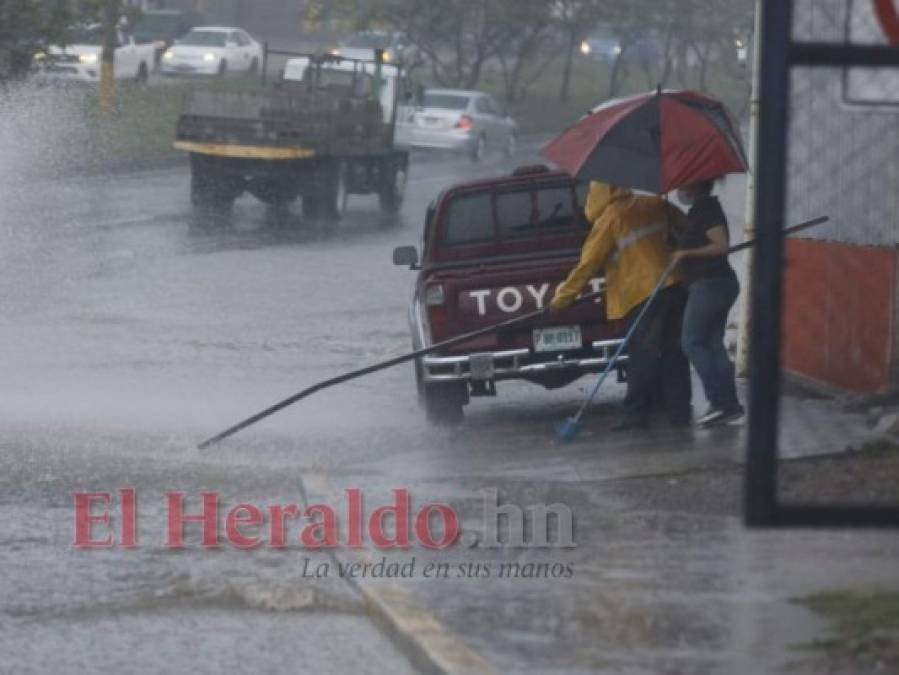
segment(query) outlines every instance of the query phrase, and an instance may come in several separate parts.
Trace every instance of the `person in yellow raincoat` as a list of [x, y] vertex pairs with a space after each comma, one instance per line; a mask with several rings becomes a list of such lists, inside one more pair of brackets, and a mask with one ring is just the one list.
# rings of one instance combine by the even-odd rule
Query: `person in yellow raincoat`
[[[600, 182], [591, 182], [584, 213], [593, 226], [583, 246], [579, 262], [556, 292], [551, 304], [552, 311], [561, 311], [570, 306], [595, 274], [603, 268], [606, 280], [606, 316], [612, 320], [626, 318], [633, 322], [669, 264], [673, 250], [670, 242], [672, 233], [680, 230], [685, 223], [684, 213], [659, 197], [633, 195], [632, 190]], [[662, 403], [673, 425], [688, 426], [692, 419], [690, 369], [680, 343], [681, 327], [686, 296], [679, 274], [675, 270], [641, 321], [628, 346], [628, 377], [623, 420], [612, 428], [618, 430], [641, 429], [648, 427], [650, 414], [658, 401]]]

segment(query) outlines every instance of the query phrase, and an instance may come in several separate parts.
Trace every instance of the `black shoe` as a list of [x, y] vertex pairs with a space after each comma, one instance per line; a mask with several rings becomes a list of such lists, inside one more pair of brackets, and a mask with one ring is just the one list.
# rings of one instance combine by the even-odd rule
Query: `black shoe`
[[644, 418], [626, 418], [612, 425], [609, 429], [610, 431], [614, 432], [637, 431], [649, 429], [649, 421]]
[[714, 408], [711, 409], [697, 421], [700, 427], [705, 427], [720, 426], [742, 418], [745, 413], [744, 408], [738, 405], [736, 408], [725, 410]]

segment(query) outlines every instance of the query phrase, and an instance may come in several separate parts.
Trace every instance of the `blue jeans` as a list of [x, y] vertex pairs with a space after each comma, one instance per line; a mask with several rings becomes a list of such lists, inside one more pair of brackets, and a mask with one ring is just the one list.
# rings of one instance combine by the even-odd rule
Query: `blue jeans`
[[737, 278], [733, 275], [696, 280], [689, 284], [681, 337], [683, 350], [699, 376], [707, 398], [712, 407], [726, 411], [733, 411], [740, 406], [736, 392], [734, 366], [724, 345], [725, 331], [729, 312], [738, 296], [740, 288]]

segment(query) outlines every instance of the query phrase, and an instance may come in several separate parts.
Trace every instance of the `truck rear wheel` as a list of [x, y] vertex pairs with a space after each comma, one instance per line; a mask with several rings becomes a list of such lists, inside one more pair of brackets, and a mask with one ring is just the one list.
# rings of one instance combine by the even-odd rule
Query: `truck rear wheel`
[[440, 384], [425, 384], [424, 396], [425, 412], [428, 421], [436, 426], [457, 426], [463, 421], [463, 408], [467, 392], [464, 383], [442, 383]]
[[468, 402], [468, 395], [467, 384], [463, 382], [429, 383], [424, 382], [422, 368], [420, 362], [416, 361], [415, 366], [416, 383], [418, 391], [419, 403], [424, 409], [428, 422], [436, 426], [457, 426], [462, 422], [464, 405]]
[[401, 208], [405, 194], [407, 179], [405, 168], [401, 167], [394, 170], [390, 178], [382, 187], [379, 193], [379, 202], [381, 210], [386, 213], [397, 213]]
[[193, 206], [197, 208], [223, 210], [227, 210], [232, 207], [234, 201], [241, 192], [242, 188], [234, 178], [225, 174], [218, 169], [215, 159], [199, 155], [191, 155], [191, 198]]
[[319, 193], [303, 197], [304, 213], [307, 217], [320, 219], [334, 224], [341, 219], [345, 213], [348, 195], [347, 186], [346, 168], [344, 162], [339, 162], [330, 168], [324, 182], [324, 187]]

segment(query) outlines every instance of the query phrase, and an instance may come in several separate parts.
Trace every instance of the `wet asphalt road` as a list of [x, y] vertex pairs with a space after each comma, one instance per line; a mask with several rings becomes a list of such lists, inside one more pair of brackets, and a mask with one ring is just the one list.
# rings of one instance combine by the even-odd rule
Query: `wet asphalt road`
[[[504, 385], [497, 400], [475, 400], [461, 429], [431, 430], [417, 407], [411, 367], [403, 366], [323, 392], [212, 449], [199, 453], [194, 443], [317, 380], [407, 351], [410, 343], [405, 314], [414, 273], [390, 265], [392, 247], [419, 242], [425, 207], [441, 188], [455, 181], [499, 173], [535, 159], [532, 143], [512, 163], [494, 157], [479, 166], [458, 158], [417, 157], [401, 216], [383, 219], [371, 198], [352, 197], [347, 217], [334, 231], [311, 226], [297, 216], [275, 217], [249, 197], [238, 201], [231, 220], [211, 227], [192, 220], [184, 168], [0, 187], [0, 374], [0, 522], [0, 672], [161, 672], [171, 667], [196, 673], [409, 672], [408, 646], [373, 621], [370, 594], [420, 612], [406, 623], [421, 642], [461, 654], [465, 644], [501, 672], [769, 672], [793, 641], [809, 638], [820, 628], [787, 602], [789, 595], [847, 581], [896, 582], [897, 544], [878, 535], [746, 535], [734, 510], [734, 495], [702, 491], [680, 496], [677, 504], [647, 506], [645, 476], [676, 487], [679, 474], [735, 464], [743, 452], [740, 426], [709, 434], [654, 429], [649, 436], [608, 439], [602, 431], [623, 388], [610, 385], [586, 425], [584, 442], [563, 448], [553, 442], [552, 426], [578, 405], [585, 381], [552, 394], [527, 385]], [[365, 489], [367, 504], [385, 503], [391, 488], [408, 487], [415, 503], [444, 500], [458, 509], [465, 529], [480, 530], [481, 490], [494, 487], [516, 504], [565, 502], [577, 517], [578, 550], [548, 552], [459, 550], [439, 555], [418, 549], [393, 555], [398, 561], [539, 561], [574, 565], [573, 580], [508, 580], [349, 584], [333, 576], [313, 581], [303, 577], [303, 560], [334, 565], [334, 557], [297, 550], [165, 549], [164, 492], [183, 490], [196, 508], [201, 490], [220, 491], [224, 503], [338, 502], [348, 486]], [[140, 544], [135, 550], [77, 551], [72, 547], [73, 491], [115, 491], [126, 485], [138, 490]], [[819, 422], [822, 437], [834, 430]]]
[[[199, 223], [191, 216], [186, 168], [20, 184], [4, 182], [0, 211], [3, 236], [0, 293], [0, 424], [0, 519], [6, 524], [0, 538], [0, 673], [93, 672], [101, 665], [125, 672], [162, 672], [168, 663], [193, 672], [298, 672], [298, 664], [324, 672], [406, 672], [411, 666], [369, 619], [359, 595], [342, 580], [302, 583], [296, 551], [172, 551], [164, 549], [164, 492], [180, 489], [195, 499], [202, 489], [221, 490], [225, 498], [264, 504], [305, 500], [304, 475], [370, 458], [372, 452], [399, 453], [427, 445], [430, 434], [417, 411], [410, 369], [398, 370], [326, 393], [217, 449], [200, 454], [192, 446], [203, 437], [310, 382], [406, 350], [410, 342], [404, 318], [413, 276], [390, 265], [393, 246], [417, 242], [426, 205], [444, 185], [464, 178], [506, 171], [511, 165], [494, 157], [477, 166], [458, 158], [424, 158], [411, 177], [408, 198], [398, 219], [379, 216], [375, 199], [354, 197], [345, 220], [334, 230], [313, 227], [296, 216], [273, 215], [249, 197], [239, 201], [229, 222]], [[136, 551], [74, 551], [72, 492], [113, 491], [130, 485], [138, 491], [140, 545]]]

